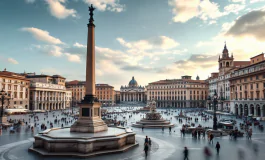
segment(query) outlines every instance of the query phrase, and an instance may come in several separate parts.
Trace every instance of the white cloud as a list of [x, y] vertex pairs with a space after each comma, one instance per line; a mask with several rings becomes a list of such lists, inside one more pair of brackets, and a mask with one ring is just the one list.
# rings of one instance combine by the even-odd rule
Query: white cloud
[[7, 59], [9, 63], [14, 64], [19, 64], [18, 61], [12, 58], [9, 58]]
[[229, 0], [230, 2], [239, 3], [245, 4], [245, 1], [247, 0]]
[[218, 23], [214, 20], [211, 20], [209, 23], [209, 25]]
[[66, 2], [66, 0], [45, 0], [49, 6], [50, 13], [55, 17], [59, 19], [64, 19], [68, 17], [68, 16], [77, 17], [77, 15], [76, 10], [72, 9], [67, 9], [64, 5]]
[[168, 4], [172, 7], [172, 12], [174, 16], [173, 19], [174, 22], [179, 22], [184, 23], [191, 19], [195, 17], [197, 17], [205, 21], [205, 20], [212, 19], [216, 19], [224, 15], [223, 14], [219, 9], [219, 5], [217, 3], [211, 2], [208, 0], [168, 0]]
[[68, 61], [73, 62], [79, 62], [77, 63], [81, 62], [81, 60], [80, 56], [75, 54], [65, 53], [65, 54], [67, 57]]
[[90, 5], [91, 4], [93, 4], [94, 7], [100, 11], [106, 11], [106, 10], [114, 12], [122, 12], [124, 10], [125, 6], [120, 4], [119, 5], [119, 0], [82, 0], [86, 3]]
[[254, 3], [261, 2], [265, 1], [265, 0], [250, 0], [250, 3]]
[[165, 50], [174, 48], [180, 44], [173, 39], [165, 36], [158, 36], [160, 37], [155, 37], [145, 40], [140, 40], [131, 42], [127, 42], [122, 38], [117, 38], [116, 40], [122, 45], [130, 49], [136, 49], [144, 51], [147, 50], [156, 49], [160, 49]]
[[61, 40], [50, 35], [48, 31], [42, 30], [37, 28], [31, 27], [29, 28], [21, 28], [22, 31], [26, 31], [32, 34], [34, 38], [40, 41], [41, 41], [52, 44], [63, 44], [63, 42]]
[[224, 7], [225, 12], [230, 13], [232, 13], [239, 14], [237, 13], [245, 8], [245, 5], [243, 4], [230, 4]]
[[25, 0], [26, 3], [34, 3], [36, 1], [34, 0]]
[[77, 42], [72, 46], [79, 48], [86, 48], [86, 46]]

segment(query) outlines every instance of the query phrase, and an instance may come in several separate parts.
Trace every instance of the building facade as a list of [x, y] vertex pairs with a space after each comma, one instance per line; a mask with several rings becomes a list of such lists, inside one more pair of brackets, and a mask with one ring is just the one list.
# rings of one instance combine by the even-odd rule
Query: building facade
[[261, 54], [251, 58], [250, 61], [250, 65], [245, 67], [240, 68], [232, 72], [230, 80], [231, 96], [231, 105], [233, 109], [232, 109], [234, 114], [239, 115], [244, 115], [246, 116], [251, 115], [259, 117], [265, 117], [265, 66], [264, 53]]
[[[114, 104], [115, 102], [115, 96], [114, 87], [107, 84], [96, 84], [96, 96], [102, 104], [102, 105], [109, 106]], [[66, 82], [66, 85], [67, 89], [72, 91], [73, 101], [75, 101], [77, 103], [81, 103], [81, 102], [85, 96], [86, 91], [85, 82], [86, 81], [81, 81], [76, 80], [72, 81]]]
[[120, 91], [115, 90], [115, 104], [121, 103], [120, 102]]
[[65, 78], [61, 76], [57, 75], [50, 76], [48, 75], [37, 75], [34, 73], [32, 74], [26, 74], [26, 79], [27, 77], [30, 81], [30, 110], [55, 110], [64, 109], [68, 106], [66, 105], [69, 100], [67, 100], [67, 92], [69, 95], [70, 90], [66, 90], [65, 83]]
[[26, 79], [26, 77], [15, 73], [6, 71], [6, 68], [4, 71], [0, 71], [0, 90], [2, 90], [3, 89], [8, 95], [11, 99], [10, 99], [8, 104], [7, 100], [4, 105], [5, 108], [13, 108], [11, 109], [18, 108], [29, 109], [29, 90], [30, 80]]
[[196, 80], [192, 80], [190, 76], [182, 76], [181, 79], [170, 79], [162, 80], [155, 82], [149, 83], [147, 87], [147, 101], [150, 101], [154, 99], [157, 103], [157, 107], [167, 107], [186, 108], [201, 107], [205, 107], [207, 99], [208, 93], [208, 85], [206, 80], [199, 80], [199, 77], [197, 76]]
[[144, 100], [145, 94], [145, 87], [141, 86], [141, 85], [139, 86], [137, 82], [134, 78], [133, 76], [128, 85], [129, 86], [124, 85], [126, 86], [121, 86], [120, 91], [120, 101], [123, 102], [145, 102], [145, 98]]
[[115, 101], [115, 96], [114, 87], [107, 84], [96, 84], [96, 96], [100, 102], [104, 106], [109, 106], [114, 105]]
[[[228, 50], [226, 44], [225, 45], [221, 55], [218, 60], [219, 68], [219, 72], [212, 73], [210, 78], [208, 78], [209, 86], [209, 97], [213, 97], [215, 90], [216, 90], [219, 101], [218, 106], [218, 110], [227, 111], [231, 112], [230, 99], [230, 84], [229, 80], [231, 76], [231, 73], [236, 69], [249, 65], [251, 63], [248, 61], [234, 61], [234, 59], [233, 55], [230, 55]], [[213, 109], [214, 108], [209, 106], [208, 105], [209, 109]]]

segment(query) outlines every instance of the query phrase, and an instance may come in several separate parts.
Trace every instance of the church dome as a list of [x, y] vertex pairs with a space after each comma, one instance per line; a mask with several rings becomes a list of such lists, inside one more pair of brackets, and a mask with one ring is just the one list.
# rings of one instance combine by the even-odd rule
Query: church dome
[[130, 80], [129, 85], [129, 87], [138, 87], [138, 83], [137, 82], [134, 78], [134, 77], [133, 75], [132, 80]]

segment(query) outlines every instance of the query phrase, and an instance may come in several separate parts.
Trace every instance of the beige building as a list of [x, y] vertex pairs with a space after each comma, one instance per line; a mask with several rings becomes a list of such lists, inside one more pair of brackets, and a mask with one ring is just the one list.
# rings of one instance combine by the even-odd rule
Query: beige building
[[[96, 96], [102, 104], [107, 106], [112, 105], [115, 103], [115, 96], [114, 87], [107, 84], [96, 84]], [[75, 80], [74, 81], [66, 82], [66, 88], [72, 91], [72, 95], [74, 100], [75, 101], [79, 103], [82, 101], [85, 96], [85, 92], [86, 90], [85, 85], [85, 81], [81, 81]]]
[[0, 90], [4, 89], [3, 90], [9, 94], [7, 95], [11, 98], [9, 101], [9, 105], [7, 101], [4, 105], [7, 108], [22, 108], [29, 109], [29, 87], [30, 81], [23, 76], [15, 73], [6, 71], [6, 68], [4, 71], [0, 71]]
[[205, 107], [208, 94], [208, 85], [206, 81], [204, 80], [199, 80], [199, 77], [197, 76], [196, 80], [192, 80], [190, 76], [182, 76], [181, 79], [170, 79], [162, 80], [154, 82], [148, 84], [147, 89], [147, 101], [150, 101], [154, 99], [157, 103], [157, 107], [175, 107], [180, 108], [201, 107]]
[[33, 110], [55, 110], [64, 109], [70, 105], [69, 101], [72, 101], [68, 99], [67, 100], [67, 96], [69, 99], [69, 90], [66, 90], [65, 83], [65, 78], [61, 76], [57, 75], [50, 76], [48, 75], [37, 75], [34, 73], [29, 73], [24, 75], [30, 80], [30, 109]]
[[265, 66], [264, 53], [262, 53], [250, 59], [250, 65], [243, 67], [240, 68], [232, 72], [230, 80], [231, 98], [231, 105], [233, 109], [233, 113], [237, 115], [246, 115], [244, 116], [252, 115], [260, 117], [264, 117], [265, 115]]
[[114, 87], [107, 84], [96, 84], [96, 96], [102, 104], [104, 106], [110, 106], [114, 104], [115, 102], [115, 96]]

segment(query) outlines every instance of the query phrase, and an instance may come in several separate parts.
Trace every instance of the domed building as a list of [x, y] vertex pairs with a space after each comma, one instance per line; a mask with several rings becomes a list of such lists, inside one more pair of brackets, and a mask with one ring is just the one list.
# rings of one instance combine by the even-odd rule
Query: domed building
[[144, 86], [139, 86], [137, 82], [134, 77], [134, 75], [131, 80], [129, 82], [128, 86], [124, 85], [126, 86], [121, 86], [120, 91], [120, 98], [121, 102], [144, 102], [145, 90]]

